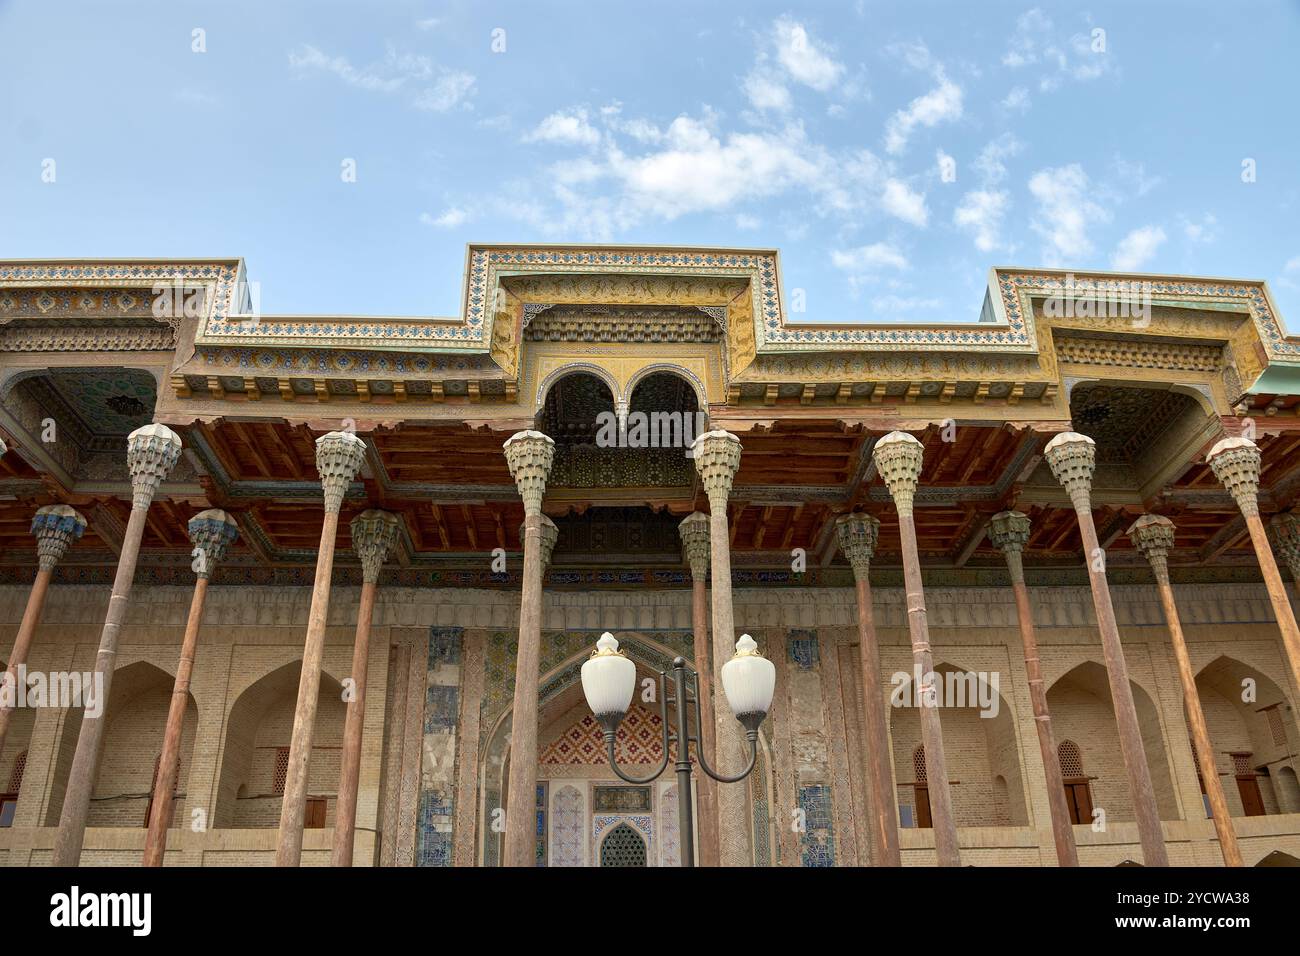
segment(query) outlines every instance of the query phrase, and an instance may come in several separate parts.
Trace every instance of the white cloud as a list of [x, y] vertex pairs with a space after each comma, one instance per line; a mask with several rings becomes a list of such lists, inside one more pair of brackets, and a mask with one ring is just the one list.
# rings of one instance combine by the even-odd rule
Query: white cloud
[[1037, 63], [1040, 58], [1039, 48], [1052, 27], [1050, 19], [1038, 8], [1033, 8], [1020, 16], [1008, 49], [1001, 60], [1004, 65], [1014, 69]]
[[883, 241], [846, 250], [833, 250], [832, 255], [832, 262], [835, 267], [858, 277], [874, 274], [884, 269], [905, 270], [909, 267], [908, 259], [895, 247]]
[[985, 253], [993, 252], [1001, 246], [999, 233], [1003, 219], [1009, 204], [1009, 195], [1006, 191], [984, 190], [974, 190], [965, 194], [954, 211], [953, 224], [972, 233], [976, 249]]
[[441, 21], [437, 18], [432, 17], [419, 20], [416, 23], [417, 28], [424, 31], [432, 30], [436, 28]]
[[1026, 87], [1018, 86], [1011, 89], [1000, 104], [1004, 109], [1024, 113], [1030, 109], [1032, 102]]
[[761, 225], [760, 220], [756, 217], [746, 214], [738, 214], [735, 219], [735, 224], [738, 229], [745, 230], [757, 230]]
[[773, 29], [777, 60], [789, 75], [796, 81], [822, 92], [827, 92], [835, 86], [844, 72], [843, 65], [831, 57], [827, 49], [811, 37], [804, 26], [786, 17], [781, 17], [775, 23]]
[[1160, 246], [1166, 239], [1165, 231], [1159, 226], [1147, 225], [1131, 231], [1118, 245], [1111, 259], [1111, 267], [1118, 271], [1135, 271], [1143, 267], [1155, 254]]
[[475, 82], [474, 75], [461, 71], [448, 71], [438, 78], [431, 87], [426, 87], [417, 94], [412, 103], [419, 109], [437, 112], [445, 112], [460, 104], [472, 89]]
[[1138, 197], [1144, 196], [1162, 183], [1163, 179], [1158, 175], [1148, 176], [1143, 163], [1134, 163], [1126, 161], [1121, 156], [1116, 155], [1113, 163], [1116, 174], [1123, 180], [1132, 187]]
[[1300, 255], [1296, 255], [1287, 261], [1283, 267], [1282, 273], [1276, 278], [1276, 284], [1280, 287], [1288, 289], [1295, 289], [1300, 288]]
[[1092, 199], [1089, 179], [1079, 163], [1060, 167], [1046, 168], [1035, 173], [1029, 180], [1029, 191], [1037, 202], [1036, 214], [1031, 220], [1031, 227], [1047, 242], [1042, 253], [1048, 266], [1072, 265], [1093, 251], [1092, 232], [1094, 227], [1109, 220], [1111, 215]]
[[796, 185], [824, 194], [829, 203], [839, 202], [828, 176], [830, 162], [823, 150], [808, 143], [800, 127], [791, 127], [781, 133], [734, 133], [720, 140], [702, 121], [681, 115], [672, 122], [665, 133], [664, 148], [641, 156], [630, 156], [613, 147], [607, 153], [608, 168], [624, 187], [629, 211], [647, 213], [669, 220], [690, 212], [725, 209], [738, 202], [779, 193]]
[[926, 207], [924, 194], [915, 192], [905, 183], [900, 180], [892, 178], [887, 180], [881, 198], [881, 206], [888, 214], [919, 227], [925, 227], [928, 221], [928, 212]]
[[1216, 239], [1218, 234], [1217, 219], [1213, 214], [1205, 213], [1199, 222], [1191, 220], [1184, 216], [1180, 220], [1185, 237], [1192, 242], [1208, 244]]
[[594, 146], [600, 142], [600, 134], [588, 121], [588, 112], [584, 109], [578, 109], [568, 112], [555, 112], [543, 119], [533, 131], [524, 137], [525, 142], [546, 142], [577, 145]]
[[444, 228], [454, 228], [464, 224], [468, 221], [469, 215], [464, 209], [456, 207], [450, 207], [437, 217], [432, 216], [428, 213], [421, 213], [419, 219], [422, 224]]
[[432, 74], [432, 65], [426, 58], [412, 57], [401, 57], [390, 47], [384, 61], [362, 68], [355, 68], [346, 57], [338, 56], [332, 58], [314, 46], [306, 45], [296, 52], [290, 52], [289, 57], [290, 66], [300, 71], [319, 70], [333, 74], [348, 85], [371, 91], [384, 92], [394, 92], [411, 78], [423, 78]]
[[792, 98], [788, 89], [777, 76], [759, 67], [750, 73], [744, 81], [744, 91], [751, 104], [758, 110], [788, 111], [792, 106]]
[[288, 54], [290, 66], [301, 73], [316, 71], [332, 74], [349, 86], [368, 91], [390, 94], [405, 90], [412, 92], [412, 104], [418, 109], [444, 111], [464, 102], [475, 82], [474, 76], [467, 72], [438, 67], [426, 56], [400, 53], [390, 44], [382, 60], [364, 67], [354, 67], [346, 57], [328, 55], [314, 46], [305, 45]]
[[933, 127], [942, 122], [960, 119], [963, 111], [963, 94], [961, 88], [944, 76], [942, 69], [938, 69], [936, 77], [938, 85], [930, 91], [912, 100], [907, 108], [896, 111], [886, 124], [886, 151], [892, 154], [900, 153], [906, 148], [907, 142], [916, 126]]
[[1023, 144], [1011, 132], [1005, 132], [985, 145], [973, 163], [974, 168], [981, 174], [986, 184], [996, 184], [1005, 178], [1007, 173], [1005, 161], [1019, 153], [1023, 148]]
[[[1091, 29], [1086, 33], [1076, 33], [1063, 40], [1059, 39], [1052, 22], [1039, 8], [1033, 8], [1021, 16], [1001, 61], [1003, 65], [1014, 70], [1035, 66], [1047, 71], [1041, 75], [1038, 85], [1041, 92], [1050, 92], [1059, 88], [1066, 79], [1084, 82], [1095, 80], [1111, 72], [1113, 68], [1113, 56], [1106, 50], [1094, 50]], [[1027, 109], [1028, 102], [1026, 90], [1024, 102]]]
[[610, 127], [631, 137], [641, 143], [651, 144], [660, 142], [664, 135], [655, 124], [643, 118], [635, 118], [627, 120], [614, 118], [609, 120]]

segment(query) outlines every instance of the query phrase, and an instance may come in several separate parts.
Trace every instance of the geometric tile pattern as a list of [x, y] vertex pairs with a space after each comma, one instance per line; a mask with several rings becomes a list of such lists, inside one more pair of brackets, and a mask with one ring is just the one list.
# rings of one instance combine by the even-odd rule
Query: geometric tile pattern
[[658, 866], [680, 866], [682, 849], [679, 840], [679, 813], [678, 788], [675, 783], [667, 786], [660, 792], [659, 812], [660, 816], [660, 834], [658, 860]]
[[653, 817], [648, 815], [625, 816], [621, 815], [595, 815], [593, 819], [593, 838], [598, 846], [602, 834], [612, 826], [624, 821], [628, 822], [645, 836], [647, 843], [651, 840], [654, 830]]
[[[633, 705], [620, 725], [616, 737], [616, 755], [619, 765], [657, 764], [663, 755], [661, 717], [638, 705]], [[607, 750], [602, 730], [592, 715], [586, 714], [550, 743], [539, 757], [538, 764], [585, 765], [605, 765], [607, 761]]]
[[580, 867], [586, 865], [586, 833], [584, 797], [574, 785], [565, 784], [554, 794], [550, 830], [551, 855], [549, 865], [553, 867]]

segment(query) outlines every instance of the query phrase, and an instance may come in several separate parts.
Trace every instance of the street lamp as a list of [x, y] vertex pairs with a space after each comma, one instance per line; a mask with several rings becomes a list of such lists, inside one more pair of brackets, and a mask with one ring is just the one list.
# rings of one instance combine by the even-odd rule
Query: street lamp
[[757, 755], [758, 729], [771, 706], [775, 684], [775, 666], [758, 653], [756, 643], [747, 633], [737, 641], [735, 655], [721, 667], [722, 688], [734, 715], [744, 728], [751, 751], [747, 767], [735, 776], [723, 776], [710, 768], [697, 736], [690, 734], [687, 706], [693, 706], [697, 734], [701, 719], [697, 682], [694, 697], [689, 694], [687, 664], [683, 657], [676, 657], [672, 664], [676, 722], [670, 737], [666, 671], [658, 671], [664, 755], [658, 767], [648, 777], [636, 778], [625, 773], [616, 763], [615, 743], [617, 730], [629, 707], [636, 688], [636, 665], [618, 649], [618, 642], [609, 631], [604, 633], [581, 670], [582, 687], [589, 705], [603, 731], [610, 766], [620, 779], [635, 784], [646, 784], [660, 777], [667, 767], [670, 741], [676, 742], [681, 866], [694, 866], [692, 772], [688, 743], [697, 742], [697, 756], [704, 771], [719, 783], [735, 783], [746, 778], [754, 768]]

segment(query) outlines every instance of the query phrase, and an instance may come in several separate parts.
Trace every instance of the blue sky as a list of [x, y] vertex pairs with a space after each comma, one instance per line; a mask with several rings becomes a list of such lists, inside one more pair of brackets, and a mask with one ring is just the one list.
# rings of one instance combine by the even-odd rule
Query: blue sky
[[914, 3], [487, 3], [73, 3], [0, 1], [0, 257], [245, 257], [267, 313], [455, 315], [465, 242], [607, 242], [780, 248], [786, 289], [803, 289], [807, 321], [975, 321], [990, 265], [1132, 270], [1268, 279], [1291, 328], [1300, 330], [1300, 56], [1300, 6], [1293, 2]]

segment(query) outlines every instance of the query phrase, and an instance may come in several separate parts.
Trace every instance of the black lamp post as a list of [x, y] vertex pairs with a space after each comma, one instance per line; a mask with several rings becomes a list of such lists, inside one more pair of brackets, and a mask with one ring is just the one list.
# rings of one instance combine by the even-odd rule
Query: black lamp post
[[[668, 765], [670, 741], [676, 745], [675, 771], [678, 779], [679, 826], [681, 843], [681, 866], [694, 866], [692, 768], [688, 744], [695, 741], [701, 768], [719, 783], [736, 783], [746, 778], [754, 768], [757, 755], [758, 729], [771, 706], [775, 682], [775, 666], [757, 653], [757, 645], [749, 635], [743, 635], [736, 645], [736, 655], [721, 668], [722, 689], [734, 714], [743, 727], [751, 749], [747, 767], [734, 777], [720, 774], [711, 768], [699, 744], [698, 730], [701, 720], [698, 681], [692, 694], [686, 660], [677, 656], [672, 665], [675, 713], [675, 725], [670, 732], [667, 672], [658, 671], [664, 753], [658, 768], [642, 779], [627, 774], [617, 765], [615, 748], [617, 729], [626, 714], [636, 687], [636, 666], [621, 652], [612, 634], [606, 631], [597, 642], [597, 648], [582, 668], [582, 682], [587, 701], [603, 731], [611, 768], [620, 779], [635, 784], [646, 784], [660, 777]], [[689, 733], [688, 707], [693, 708], [697, 735]]]

